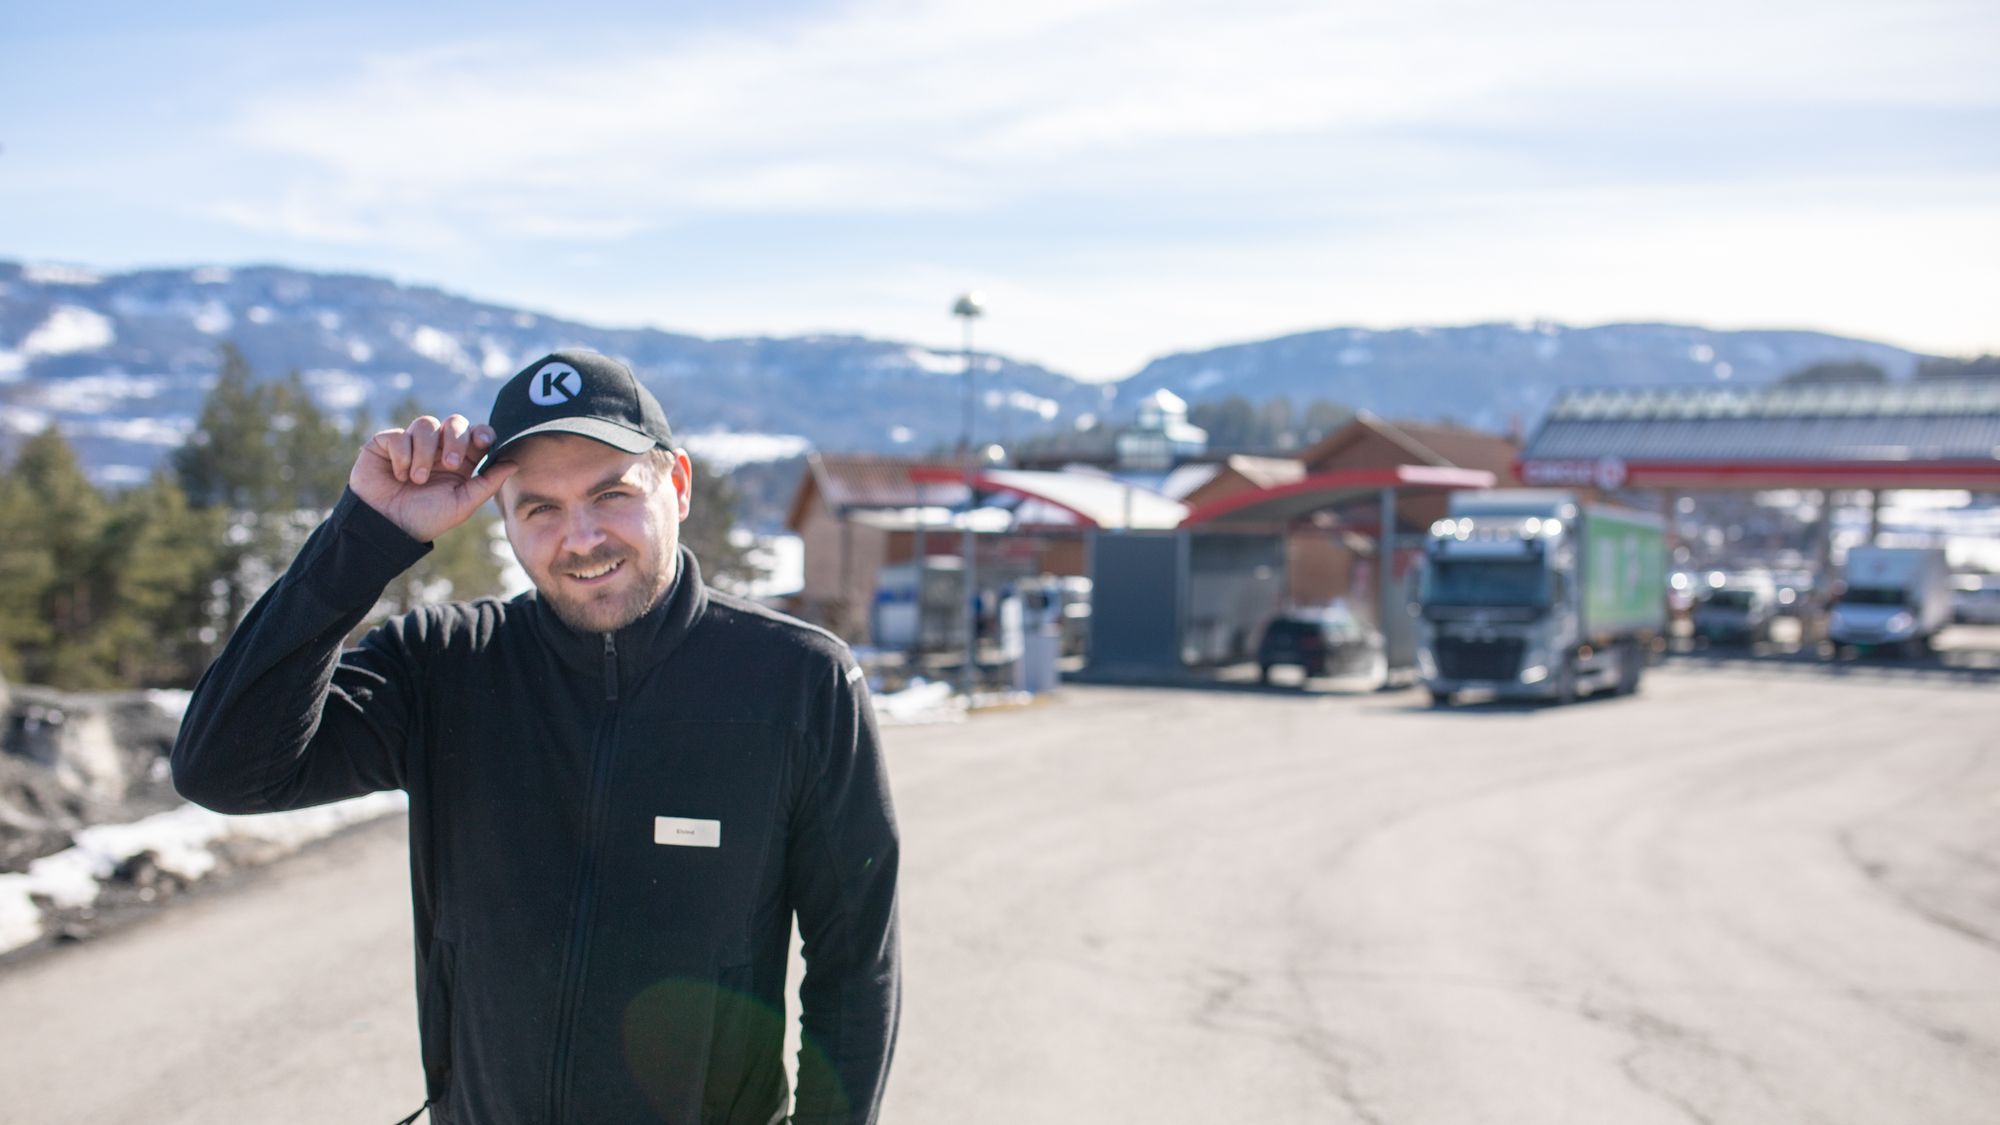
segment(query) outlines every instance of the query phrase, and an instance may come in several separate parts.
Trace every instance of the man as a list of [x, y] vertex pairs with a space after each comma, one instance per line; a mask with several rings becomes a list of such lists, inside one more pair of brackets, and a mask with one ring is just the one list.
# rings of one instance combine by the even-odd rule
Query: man
[[[393, 787], [408, 790], [422, 1059], [433, 1120], [448, 1125], [785, 1121], [783, 1000], [791, 919], [796, 910], [806, 961], [796, 1123], [872, 1123], [887, 1075], [899, 1006], [894, 900], [899, 845], [871, 708], [851, 654], [831, 635], [706, 587], [677, 530], [689, 509], [691, 473], [654, 398], [622, 364], [590, 352], [558, 352], [525, 368], [499, 391], [488, 427], [455, 415], [377, 433], [360, 451], [341, 502], [251, 612], [197, 688], [172, 756], [176, 786], [193, 801], [230, 814], [297, 808]], [[520, 597], [422, 609], [372, 629], [352, 652], [339, 649], [392, 579], [496, 495], [512, 549], [536, 588]]]

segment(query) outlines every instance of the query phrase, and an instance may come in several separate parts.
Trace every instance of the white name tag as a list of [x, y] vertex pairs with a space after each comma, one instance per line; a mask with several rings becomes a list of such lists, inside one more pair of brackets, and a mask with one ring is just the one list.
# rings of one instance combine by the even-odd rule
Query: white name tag
[[655, 817], [655, 843], [663, 845], [716, 848], [720, 846], [720, 821], [672, 817]]

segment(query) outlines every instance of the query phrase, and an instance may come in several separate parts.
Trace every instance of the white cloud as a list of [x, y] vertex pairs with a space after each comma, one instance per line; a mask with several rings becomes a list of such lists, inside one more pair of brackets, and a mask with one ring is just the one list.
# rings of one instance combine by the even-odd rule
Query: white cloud
[[639, 35], [594, 54], [588, 66], [561, 66], [542, 44], [484, 43], [378, 54], [335, 81], [258, 94], [230, 129], [235, 140], [306, 168], [270, 194], [238, 191], [214, 213], [257, 229], [328, 240], [440, 245], [495, 231], [517, 237], [614, 240], [711, 212], [954, 212], [1062, 191], [1173, 193], [1178, 179], [1209, 180], [1185, 146], [1206, 141], [1271, 146], [1291, 164], [1327, 170], [1380, 151], [1383, 130], [1539, 123], [1612, 111], [1622, 103], [1781, 97], [1794, 104], [1986, 99], [1994, 85], [1970, 44], [1938, 40], [1939, 6], [1822, 5], [1788, 0], [1746, 8], [1713, 0], [1651, 13], [1572, 2], [1521, 9], [1443, 0], [1371, 8], [1311, 3], [1133, 3], [996, 7], [879, 2], [850, 5], [808, 24], [669, 39]]
[[[1963, 295], [1992, 291], [1990, 150], [1979, 131], [2000, 103], [2000, 75], [1985, 58], [2000, 29], [2000, 8], [1951, 0], [1691, 1], [1678, 7], [1429, 0], [1374, 6], [1299, 0], [1030, 0], [1022, 4], [861, 0], [782, 17], [742, 15], [725, 31], [577, 18], [560, 43], [495, 39], [395, 47], [244, 91], [216, 131], [175, 170], [132, 176], [246, 239], [301, 260], [393, 273], [596, 323], [649, 323], [700, 333], [856, 331], [951, 349], [950, 295], [978, 284], [996, 299], [980, 344], [1086, 376], [1126, 375], [1153, 354], [1329, 324], [1625, 316], [1745, 323], [1787, 319], [1934, 348], [1995, 346], [1990, 316]], [[467, 339], [468, 359], [489, 374], [502, 367]]]

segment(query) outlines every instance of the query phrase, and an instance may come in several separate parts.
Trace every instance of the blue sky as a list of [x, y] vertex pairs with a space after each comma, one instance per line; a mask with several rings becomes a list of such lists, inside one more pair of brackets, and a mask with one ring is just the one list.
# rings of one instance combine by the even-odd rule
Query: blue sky
[[1122, 377], [1155, 355], [1308, 329], [1517, 319], [1690, 321], [1721, 327], [1813, 327], [1954, 354], [2000, 349], [2000, 67], [2000, 4], [1981, 2], [1595, 2], [1193, 3], [1124, 0], [566, 5], [409, 6], [366, 1], [339, 4], [9, 4], [0, 33], [0, 257], [111, 267], [267, 262], [380, 274], [603, 324], [647, 324], [698, 334], [845, 332], [950, 345], [952, 297], [970, 287], [988, 298], [979, 344], [1084, 377]]

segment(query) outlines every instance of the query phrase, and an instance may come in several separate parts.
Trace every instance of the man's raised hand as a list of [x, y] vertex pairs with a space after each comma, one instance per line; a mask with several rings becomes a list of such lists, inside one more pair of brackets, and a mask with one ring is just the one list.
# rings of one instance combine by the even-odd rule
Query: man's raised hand
[[432, 416], [421, 416], [405, 427], [379, 431], [364, 444], [350, 474], [348, 486], [365, 502], [414, 538], [427, 543], [467, 520], [478, 507], [492, 497], [517, 467], [510, 463], [491, 465], [475, 477], [472, 470], [495, 438], [489, 425], [472, 425], [464, 415], [454, 413], [442, 421]]

